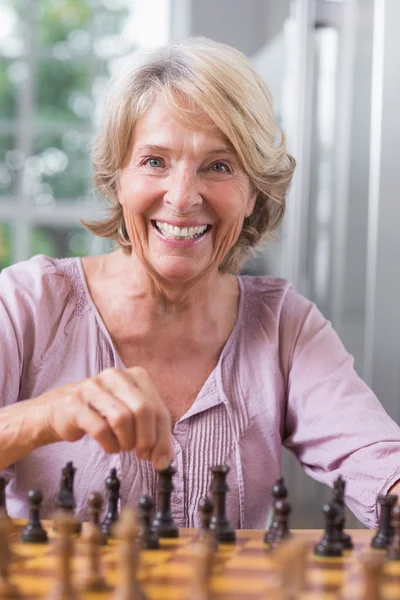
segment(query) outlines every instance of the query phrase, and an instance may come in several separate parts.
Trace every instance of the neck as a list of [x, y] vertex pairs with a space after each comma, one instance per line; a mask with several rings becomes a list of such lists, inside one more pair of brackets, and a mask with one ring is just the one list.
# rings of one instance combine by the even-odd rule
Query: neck
[[127, 300], [144, 305], [148, 316], [152, 316], [156, 319], [162, 318], [171, 321], [187, 316], [203, 318], [208, 314], [214, 315], [218, 313], [217, 309], [221, 292], [229, 290], [233, 294], [237, 295], [237, 282], [234, 276], [227, 274], [222, 274], [218, 271], [212, 270], [195, 279], [183, 283], [170, 281], [159, 277], [148, 270], [134, 254], [128, 256], [119, 251], [121, 256], [121, 268], [119, 275], [123, 282], [123, 293]]

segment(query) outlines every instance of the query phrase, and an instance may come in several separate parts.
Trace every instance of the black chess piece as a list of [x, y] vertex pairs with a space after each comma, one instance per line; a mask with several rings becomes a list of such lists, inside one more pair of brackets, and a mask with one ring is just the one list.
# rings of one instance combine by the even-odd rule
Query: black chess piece
[[323, 507], [323, 511], [325, 522], [325, 530], [322, 538], [318, 544], [314, 547], [314, 554], [318, 556], [329, 557], [338, 557], [343, 556], [342, 545], [338, 542], [335, 530], [335, 525], [338, 514], [338, 509], [332, 502], [324, 505]]
[[344, 531], [346, 519], [345, 508], [345, 481], [340, 475], [335, 481], [333, 487], [333, 496], [332, 501], [338, 510], [338, 517], [335, 525], [335, 529], [338, 541], [341, 543], [343, 550], [351, 550], [354, 546], [350, 535]]
[[386, 550], [391, 542], [394, 532], [391, 522], [392, 520], [392, 510], [397, 501], [397, 496], [393, 494], [387, 495], [379, 495], [377, 500], [381, 507], [380, 520], [379, 519], [378, 531], [371, 541], [371, 547], [375, 549]]
[[[76, 506], [74, 497], [73, 488], [74, 478], [76, 470], [73, 466], [73, 462], [68, 462], [62, 471], [59, 494], [56, 499], [56, 508], [73, 514]], [[76, 522], [75, 533], [80, 533], [82, 528], [81, 523], [77, 520]]]
[[40, 508], [43, 498], [42, 493], [40, 489], [36, 489], [28, 491], [29, 506], [29, 519], [27, 524], [21, 533], [20, 536], [21, 541], [27, 543], [41, 544], [49, 542], [47, 533], [42, 526], [40, 519]]
[[139, 517], [140, 533], [139, 535], [142, 549], [146, 549], [150, 550], [155, 549], [159, 549], [160, 546], [157, 531], [151, 526], [152, 514], [154, 506], [154, 503], [151, 497], [146, 495], [140, 498], [139, 505]]
[[100, 512], [102, 507], [103, 501], [101, 494], [98, 492], [93, 492], [89, 494], [88, 501], [88, 507], [89, 521], [101, 534], [101, 539], [99, 535], [100, 545], [107, 545], [107, 536], [102, 532], [100, 524]]
[[173, 520], [171, 512], [171, 494], [174, 489], [172, 480], [173, 476], [176, 472], [176, 469], [171, 465], [166, 469], [159, 471], [158, 472], [159, 479], [157, 489], [157, 511], [152, 525], [160, 538], [175, 538], [179, 537], [179, 530]]
[[387, 557], [389, 560], [393, 560], [400, 561], [400, 506], [397, 505], [393, 508], [392, 513], [392, 525], [394, 532], [394, 534], [388, 548]]
[[286, 498], [275, 501], [275, 521], [274, 534], [270, 544], [274, 549], [284, 540], [289, 539], [292, 535], [289, 529], [289, 516], [291, 512], [291, 505]]
[[214, 531], [217, 541], [223, 543], [234, 543], [236, 540], [236, 534], [229, 522], [226, 515], [226, 494], [229, 490], [226, 479], [230, 468], [226, 465], [220, 465], [211, 468], [212, 478], [210, 489], [213, 499], [214, 509], [214, 513], [211, 519], [210, 529]]
[[210, 529], [211, 521], [213, 513], [214, 507], [214, 502], [208, 497], [200, 499], [198, 509], [200, 523], [199, 534], [199, 540], [205, 540], [212, 533], [212, 545], [214, 550], [216, 550], [218, 546], [218, 542], [214, 530]]
[[113, 531], [112, 531], [114, 523], [118, 520], [118, 507], [119, 499], [120, 481], [116, 473], [116, 469], [112, 468], [109, 475], [105, 481], [107, 490], [108, 500], [108, 505], [106, 515], [101, 525], [102, 533], [108, 537], [113, 537]]
[[264, 536], [264, 542], [270, 545], [272, 544], [278, 524], [275, 517], [275, 505], [277, 501], [282, 500], [287, 500], [288, 492], [284, 482], [284, 478], [280, 477], [276, 482], [272, 488], [273, 504], [273, 511], [272, 515], [271, 524], [268, 530]]
[[0, 512], [4, 515], [8, 517], [6, 502], [6, 498], [5, 489], [9, 482], [9, 479], [5, 476], [0, 476]]

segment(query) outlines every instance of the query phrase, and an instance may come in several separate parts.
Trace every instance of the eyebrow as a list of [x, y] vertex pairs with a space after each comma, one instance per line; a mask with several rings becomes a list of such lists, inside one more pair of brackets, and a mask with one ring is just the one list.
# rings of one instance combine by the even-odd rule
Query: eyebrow
[[[150, 144], [146, 144], [137, 147], [136, 150], [140, 152], [146, 151], [149, 152], [171, 152], [172, 149], [162, 145]], [[233, 155], [236, 153], [231, 148], [227, 147], [220, 147], [208, 151], [207, 153], [208, 155], [213, 154], [218, 154], [225, 153]]]

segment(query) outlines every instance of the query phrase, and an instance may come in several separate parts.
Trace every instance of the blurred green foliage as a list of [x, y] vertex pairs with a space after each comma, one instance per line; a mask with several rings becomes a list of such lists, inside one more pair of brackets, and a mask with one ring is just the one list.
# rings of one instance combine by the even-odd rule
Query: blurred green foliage
[[93, 9], [86, 0], [37, 0], [38, 4], [37, 35], [37, 42], [39, 46], [44, 45], [52, 45], [57, 42], [66, 40], [73, 30], [84, 28], [88, 28], [93, 14]]
[[[98, 94], [108, 72], [108, 60], [132, 47], [127, 48], [126, 41], [119, 46], [115, 41], [123, 29], [134, 2], [117, 0], [112, 3], [101, 0], [36, 0], [31, 6], [35, 11], [32, 19], [21, 0], [0, 0], [3, 8], [8, 10], [15, 23], [8, 50], [5, 41], [0, 39], [0, 200], [18, 203], [18, 191], [23, 183], [31, 203], [42, 207], [64, 200], [70, 202], [81, 201], [90, 194], [91, 183], [90, 162], [90, 139], [95, 115], [93, 93]], [[75, 256], [87, 254], [90, 250], [90, 234], [81, 227], [59, 228], [39, 225], [31, 229], [30, 244], [31, 254], [44, 253], [53, 256]], [[21, 130], [20, 107], [30, 101], [28, 70], [29, 57], [25, 56], [28, 37], [24, 34], [32, 28], [35, 45], [33, 79], [33, 105], [28, 106], [28, 114], [33, 115], [29, 130], [31, 154], [27, 156], [15, 149]], [[0, 223], [0, 269], [9, 264], [13, 256], [12, 245], [14, 223]]]

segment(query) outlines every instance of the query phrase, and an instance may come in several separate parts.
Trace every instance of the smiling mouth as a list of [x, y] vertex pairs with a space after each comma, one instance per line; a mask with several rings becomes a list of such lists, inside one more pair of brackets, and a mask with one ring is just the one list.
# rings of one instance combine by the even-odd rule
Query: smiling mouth
[[195, 227], [186, 227], [180, 228], [163, 222], [157, 221], [152, 221], [153, 226], [157, 229], [159, 233], [165, 237], [172, 239], [179, 240], [186, 240], [195, 239], [199, 238], [203, 236], [211, 229], [211, 225], [207, 224]]

